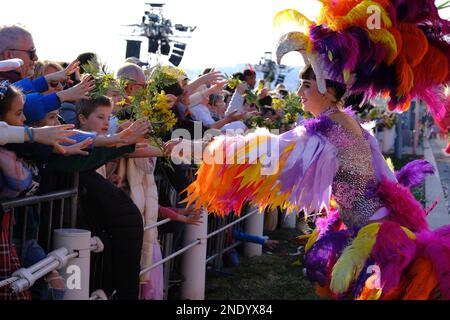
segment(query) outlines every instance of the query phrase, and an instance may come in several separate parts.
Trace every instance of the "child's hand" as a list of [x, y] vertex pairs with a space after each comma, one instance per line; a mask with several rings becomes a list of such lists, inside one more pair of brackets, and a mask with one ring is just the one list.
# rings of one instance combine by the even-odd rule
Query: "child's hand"
[[276, 240], [272, 240], [268, 239], [264, 244], [264, 246], [265, 246], [271, 250], [272, 250], [280, 243]]
[[120, 137], [127, 140], [127, 144], [135, 144], [139, 142], [142, 142], [142, 140], [147, 133], [151, 130], [151, 126], [147, 119], [139, 119], [132, 124], [126, 129], [119, 133]]
[[42, 144], [52, 145], [58, 150], [62, 151], [61, 143], [75, 143], [76, 141], [67, 137], [75, 134], [75, 131], [68, 129], [73, 129], [75, 125], [69, 124], [65, 124], [67, 125], [50, 126], [38, 128], [33, 128], [34, 133], [35, 137], [35, 141]]
[[67, 288], [66, 287], [64, 279], [61, 277], [59, 273], [56, 270], [49, 273], [49, 274], [45, 276], [44, 280], [47, 282], [48, 282], [50, 288], [63, 289]]
[[53, 73], [46, 75], [45, 78], [48, 83], [53, 82], [62, 81], [66, 81], [70, 75], [78, 71], [79, 71], [80, 65], [80, 61], [76, 60], [71, 63], [63, 70]]
[[82, 155], [86, 156], [90, 154], [88, 152], [83, 150], [90, 146], [93, 142], [93, 138], [87, 138], [81, 142], [68, 146], [61, 146], [63, 152], [59, 152], [61, 151], [59, 149], [55, 149], [56, 152], [61, 153], [66, 156], [75, 155]]
[[176, 208], [177, 213], [181, 215], [196, 215], [200, 216], [202, 212], [201, 209], [180, 208]]
[[117, 132], [119, 133], [126, 129], [130, 127], [132, 123], [130, 120], [127, 120], [127, 121], [119, 125], [118, 128]]
[[84, 78], [81, 82], [73, 87], [70, 88], [59, 92], [57, 94], [61, 102], [70, 102], [77, 101], [83, 99], [90, 99], [87, 95], [87, 93], [94, 89], [95, 89], [96, 84], [95, 83], [95, 79], [90, 76]]
[[201, 215], [188, 215], [186, 216], [182, 216], [182, 220], [181, 221], [187, 224], [198, 225], [202, 224]]

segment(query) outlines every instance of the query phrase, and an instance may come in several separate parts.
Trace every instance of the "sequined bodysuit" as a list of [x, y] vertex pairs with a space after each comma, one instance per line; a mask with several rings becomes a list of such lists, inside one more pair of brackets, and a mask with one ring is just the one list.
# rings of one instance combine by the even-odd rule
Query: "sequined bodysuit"
[[367, 139], [368, 132], [363, 129], [363, 136], [357, 136], [348, 129], [333, 121], [333, 125], [325, 135], [329, 141], [336, 147], [338, 156], [339, 167], [332, 186], [332, 192], [339, 207], [339, 214], [345, 224], [348, 228], [359, 228], [365, 226], [373, 215], [384, 205], [381, 200], [376, 194], [376, 188], [377, 184], [374, 169], [372, 163], [371, 149]]

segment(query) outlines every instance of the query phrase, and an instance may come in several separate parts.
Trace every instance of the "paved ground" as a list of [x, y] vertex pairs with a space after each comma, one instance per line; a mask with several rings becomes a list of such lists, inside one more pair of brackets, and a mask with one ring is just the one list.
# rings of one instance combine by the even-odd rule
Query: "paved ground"
[[445, 155], [443, 150], [446, 144], [446, 140], [438, 140], [434, 139], [429, 141], [429, 143], [425, 142], [425, 159], [431, 162], [438, 170], [436, 175], [427, 179], [426, 182], [426, 189], [427, 207], [437, 198], [442, 199], [438, 205], [431, 213], [428, 220], [432, 228], [436, 228], [450, 223], [450, 156]]
[[443, 150], [446, 146], [446, 140], [431, 140], [430, 142], [435, 158], [437, 164], [442, 185], [445, 198], [446, 198], [447, 208], [450, 213], [450, 156], [445, 154]]

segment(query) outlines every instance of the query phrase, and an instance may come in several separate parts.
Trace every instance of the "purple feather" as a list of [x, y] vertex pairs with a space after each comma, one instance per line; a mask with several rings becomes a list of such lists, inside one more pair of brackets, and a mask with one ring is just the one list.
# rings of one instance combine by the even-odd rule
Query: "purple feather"
[[[325, 63], [325, 67], [331, 74], [333, 78], [332, 80], [343, 83], [343, 74], [344, 70], [348, 70], [352, 72], [360, 60], [359, 51], [360, 46], [357, 38], [355, 38], [353, 34], [345, 30], [344, 31], [336, 32], [322, 25], [311, 28], [310, 34], [315, 50], [324, 57], [323, 62]], [[332, 60], [328, 59], [330, 53]]]
[[424, 160], [417, 160], [410, 162], [401, 169], [400, 171], [396, 172], [396, 177], [399, 183], [411, 189], [419, 186], [424, 183], [426, 176], [435, 174], [435, 170], [433, 166], [428, 162]]
[[339, 214], [338, 210], [330, 210], [330, 211], [325, 217], [321, 217], [316, 220], [316, 228], [319, 234], [318, 239], [319, 239], [324, 235], [329, 232], [330, 229], [333, 225], [339, 218]]
[[320, 116], [320, 117], [313, 119], [311, 119], [305, 122], [304, 127], [306, 128], [308, 135], [314, 135], [318, 133], [325, 134], [333, 127], [334, 123], [329, 117], [324, 116]]
[[351, 241], [351, 235], [348, 229], [336, 232], [330, 233], [324, 236], [316, 242], [310, 250], [305, 254], [304, 265], [306, 269], [307, 276], [310, 281], [319, 283], [323, 287], [329, 283], [332, 268], [338, 259], [344, 249]]

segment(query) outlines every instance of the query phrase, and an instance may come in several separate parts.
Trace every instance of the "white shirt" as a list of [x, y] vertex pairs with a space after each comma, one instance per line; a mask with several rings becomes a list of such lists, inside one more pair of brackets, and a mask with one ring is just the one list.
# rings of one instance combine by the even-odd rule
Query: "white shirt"
[[235, 111], [242, 112], [244, 111], [244, 106], [245, 98], [236, 91], [238, 90], [236, 90], [233, 95], [231, 99], [228, 107], [225, 113], [226, 116]]
[[118, 129], [119, 121], [119, 120], [116, 116], [112, 115], [109, 120], [109, 123], [108, 134], [116, 134]]
[[215, 123], [215, 121], [212, 117], [210, 111], [208, 107], [202, 104], [199, 104], [195, 106], [190, 108], [190, 111], [192, 116], [194, 120], [202, 122], [204, 126], [209, 126]]

